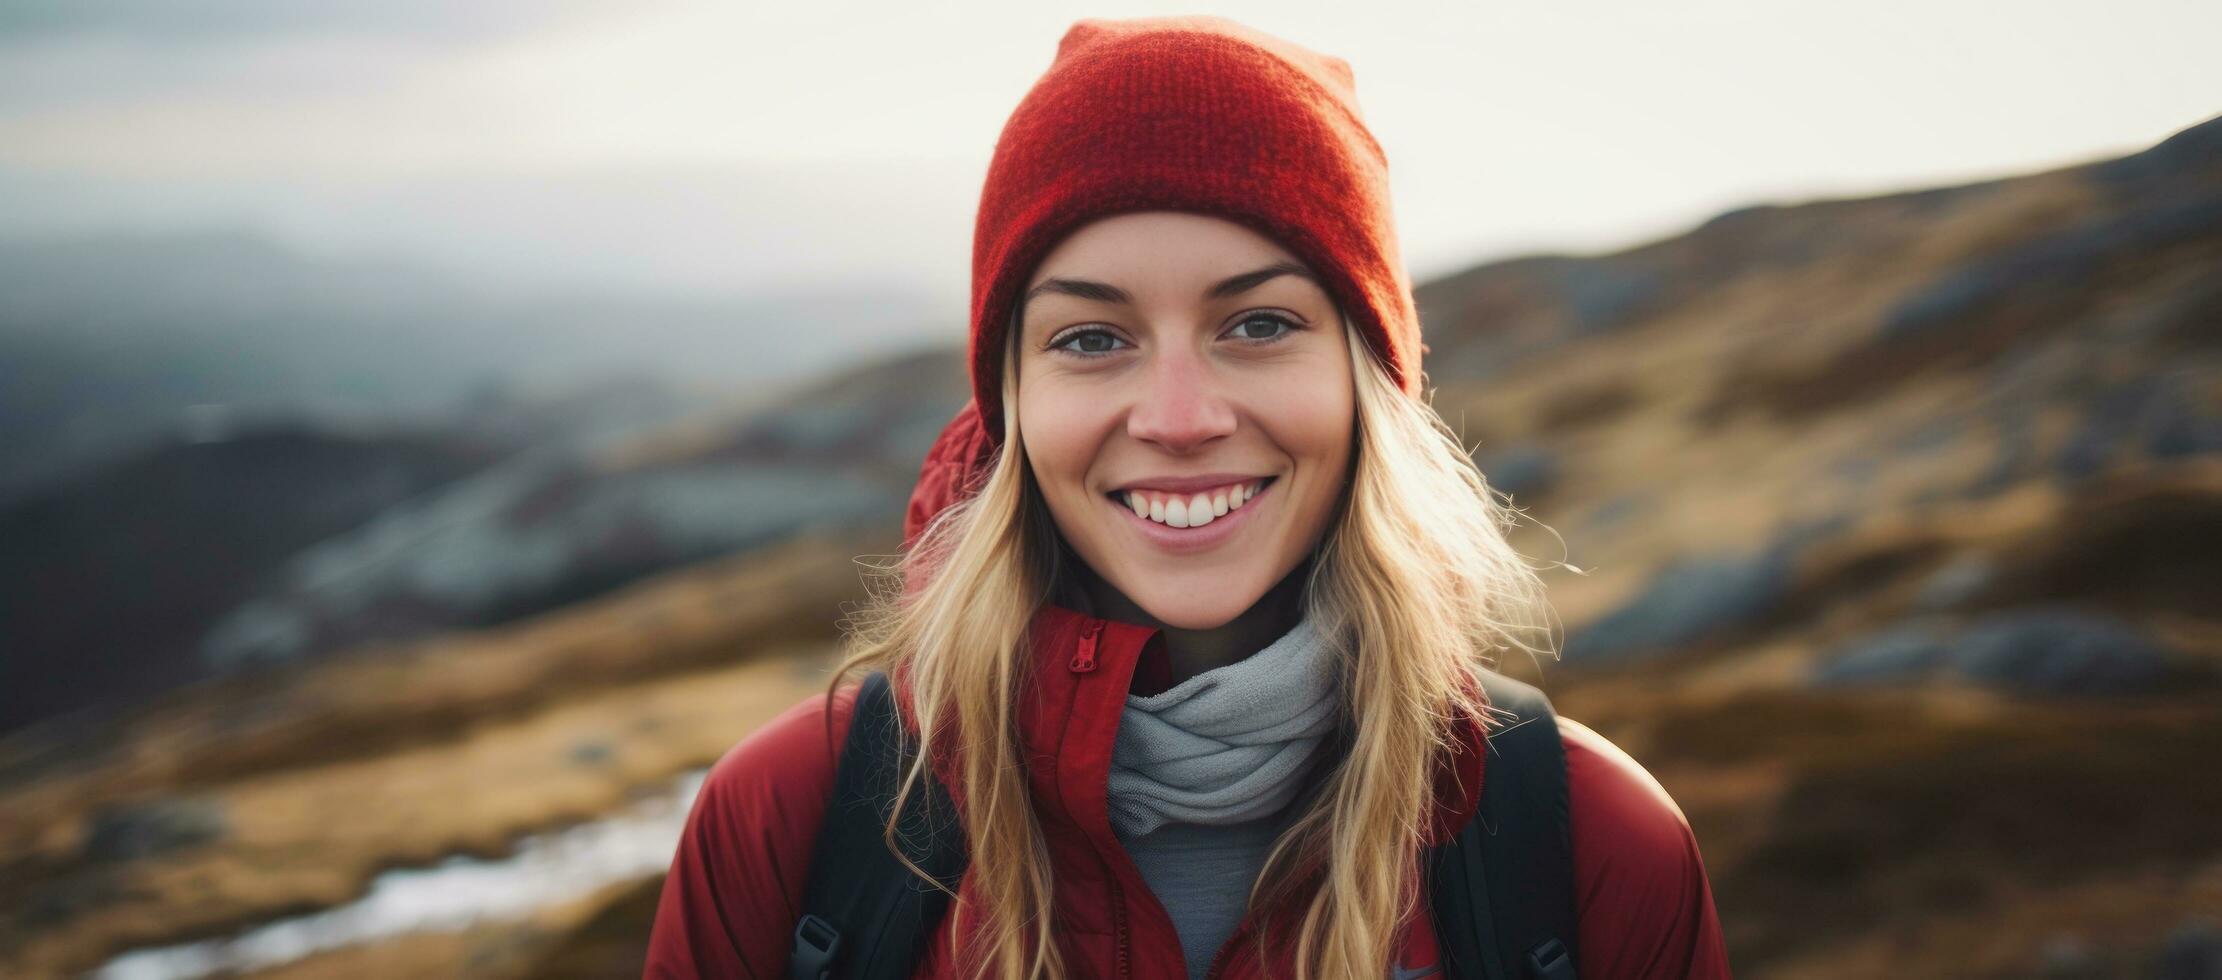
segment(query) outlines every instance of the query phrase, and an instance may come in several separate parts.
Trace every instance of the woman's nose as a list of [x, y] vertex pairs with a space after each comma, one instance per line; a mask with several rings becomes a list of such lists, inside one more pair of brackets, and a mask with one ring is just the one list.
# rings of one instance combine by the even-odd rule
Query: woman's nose
[[1170, 452], [1187, 453], [1236, 430], [1236, 411], [1211, 367], [1198, 353], [1182, 350], [1158, 353], [1129, 392], [1128, 433], [1135, 438], [1156, 444]]

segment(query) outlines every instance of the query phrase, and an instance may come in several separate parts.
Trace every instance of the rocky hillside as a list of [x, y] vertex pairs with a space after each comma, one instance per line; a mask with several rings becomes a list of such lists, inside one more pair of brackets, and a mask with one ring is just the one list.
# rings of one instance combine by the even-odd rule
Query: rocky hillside
[[[162, 442], [1, 508], [0, 633], [10, 637], [9, 656], [0, 659], [0, 733], [42, 720], [97, 728], [119, 708], [186, 683], [326, 655], [372, 643], [404, 643], [460, 629], [497, 626], [600, 595], [663, 571], [771, 544], [803, 529], [853, 527], [899, 513], [927, 445], [966, 395], [955, 355], [936, 350], [789, 387], [742, 392], [734, 405], [672, 406], [653, 388], [619, 383], [555, 396], [505, 397], [437, 425], [352, 431], [292, 423]], [[643, 418], [663, 419], [638, 438], [601, 430]]]
[[[1515, 541], [1548, 571], [1564, 632], [1561, 659], [1507, 664], [1658, 774], [1697, 828], [1740, 976], [2194, 977], [2222, 975], [2222, 792], [2206, 774], [2222, 743], [2222, 246], [2222, 118], [2129, 157], [1961, 187], [1738, 209], [1678, 236], [1606, 255], [1522, 257], [1485, 264], [1421, 287], [1434, 401], [1527, 518]], [[321, 543], [291, 584], [258, 597], [271, 621], [313, 624], [302, 656], [271, 647], [280, 666], [185, 690], [88, 732], [32, 728], [0, 742], [0, 976], [68, 975], [110, 964], [120, 975], [636, 975], [657, 886], [657, 844], [588, 846], [606, 872], [484, 896], [460, 911], [423, 898], [398, 925], [390, 906], [452, 861], [491, 877], [564, 853], [566, 834], [644, 825], [636, 814], [820, 680], [863, 557], [894, 551], [901, 493], [925, 441], [962, 396], [961, 362], [946, 351], [817, 386], [781, 413], [665, 432], [607, 451], [582, 476], [479, 482]], [[682, 526], [743, 551], [695, 561], [677, 546], [580, 602], [532, 577], [531, 547], [561, 556], [659, 538], [607, 515], [666, 491], [723, 515]], [[759, 473], [840, 474], [865, 489], [828, 529], [751, 541], [729, 522], [783, 510]], [[483, 605], [439, 606], [398, 635], [348, 617], [455, 567]], [[626, 528], [574, 548], [557, 529]]]

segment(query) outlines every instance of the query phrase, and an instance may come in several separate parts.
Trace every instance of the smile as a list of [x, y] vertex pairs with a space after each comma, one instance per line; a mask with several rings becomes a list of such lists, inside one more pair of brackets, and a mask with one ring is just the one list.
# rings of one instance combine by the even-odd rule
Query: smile
[[1123, 503], [1139, 518], [1175, 528], [1203, 527], [1243, 506], [1275, 478], [1267, 477], [1190, 492], [1167, 492], [1145, 489], [1114, 491], [1108, 496], [1116, 503]]
[[1142, 539], [1159, 549], [1175, 553], [1193, 553], [1216, 547], [1252, 521], [1249, 517], [1257, 512], [1256, 499], [1271, 488], [1278, 477], [1266, 477], [1193, 492], [1169, 492], [1140, 489], [1107, 493], [1104, 500], [1118, 512], [1117, 520], [1133, 528]]

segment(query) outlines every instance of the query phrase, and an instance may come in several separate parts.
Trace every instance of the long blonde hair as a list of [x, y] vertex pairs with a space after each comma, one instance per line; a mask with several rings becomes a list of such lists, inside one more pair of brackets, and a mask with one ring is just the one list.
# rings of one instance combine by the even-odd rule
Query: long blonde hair
[[[1250, 895], [1253, 909], [1307, 902], [1293, 919], [1296, 978], [1377, 976], [1388, 970], [1399, 929], [1418, 901], [1418, 862], [1433, 800], [1434, 774], [1452, 748], [1454, 722], [1489, 718], [1472, 673], [1509, 648], [1555, 657], [1556, 629], [1539, 576], [1510, 545], [1505, 534], [1521, 515], [1490, 488], [1458, 437], [1427, 402], [1398, 388], [1361, 336], [1344, 318], [1357, 395], [1353, 472], [1306, 581], [1306, 614], [1342, 644], [1343, 752], [1274, 847]], [[849, 619], [849, 651], [829, 684], [829, 695], [854, 670], [886, 670], [906, 681], [917, 733], [899, 799], [930, 774], [929, 757], [954, 745], [969, 863], [965, 878], [977, 901], [957, 901], [954, 914], [978, 925], [977, 945], [958, 953], [976, 977], [1022, 980], [1065, 976], [1053, 936], [1053, 873], [1028, 790], [1014, 707], [1026, 686], [1028, 625], [1040, 606], [1070, 587], [1058, 533], [1029, 471], [1019, 436], [1016, 351], [1005, 355], [1003, 445], [978, 492], [932, 519], [907, 554], [867, 575], [871, 600]], [[895, 850], [895, 820], [886, 839]]]

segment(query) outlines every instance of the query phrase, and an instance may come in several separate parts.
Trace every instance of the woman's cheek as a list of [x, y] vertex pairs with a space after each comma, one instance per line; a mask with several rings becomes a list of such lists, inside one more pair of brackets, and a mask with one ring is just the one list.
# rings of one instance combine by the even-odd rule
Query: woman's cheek
[[[1095, 440], [1087, 434], [1098, 425], [1090, 415], [1090, 400], [1071, 397], [1061, 393], [1021, 399], [1021, 428], [1029, 456], [1034, 462], [1038, 479], [1061, 490], [1083, 485], [1093, 460]], [[1099, 401], [1092, 410], [1096, 415], [1104, 411]]]
[[1282, 450], [1301, 462], [1316, 463], [1347, 454], [1348, 442], [1355, 425], [1354, 401], [1347, 370], [1337, 373], [1329, 360], [1307, 358], [1265, 378], [1251, 388], [1249, 416], [1256, 418]]

